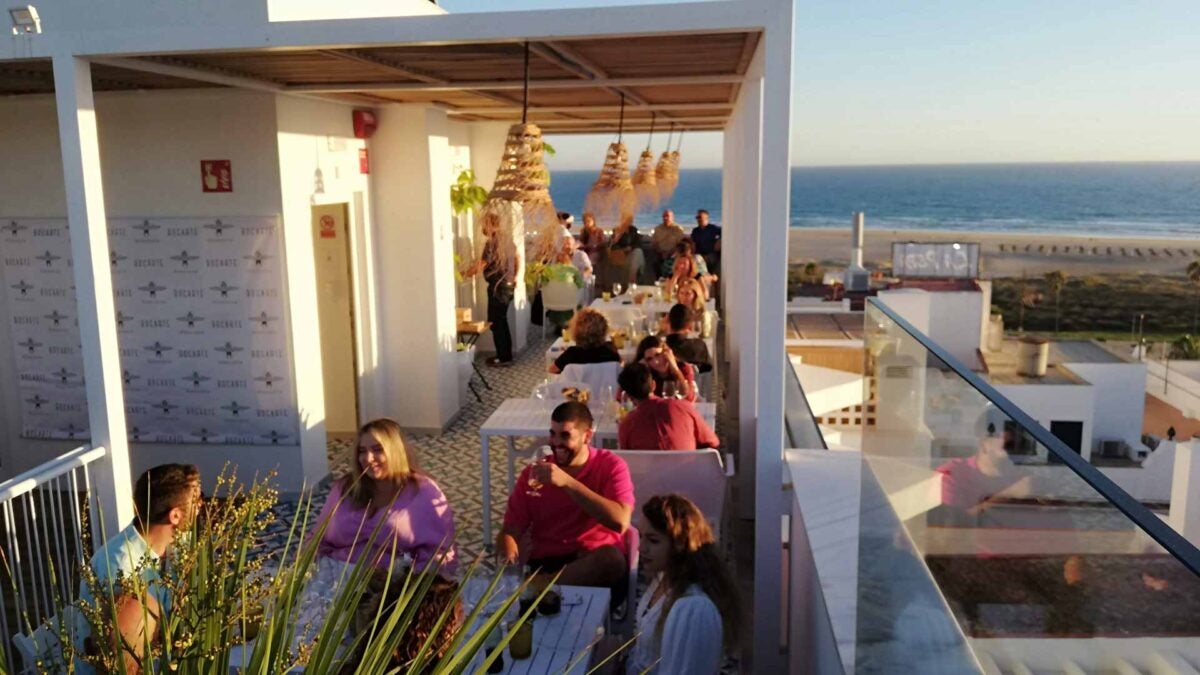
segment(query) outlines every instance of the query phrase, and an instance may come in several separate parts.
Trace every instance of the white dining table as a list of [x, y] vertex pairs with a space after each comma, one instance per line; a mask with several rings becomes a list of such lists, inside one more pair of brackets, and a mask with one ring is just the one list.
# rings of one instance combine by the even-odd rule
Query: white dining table
[[[559, 585], [558, 588], [562, 598], [562, 610], [557, 614], [549, 617], [533, 614], [533, 650], [529, 658], [518, 660], [512, 658], [507, 648], [503, 651], [504, 669], [498, 672], [516, 675], [554, 675], [565, 673], [582, 675], [590, 670], [590, 651], [599, 638], [605, 634], [612, 592], [607, 588], [599, 588]], [[463, 594], [465, 607], [470, 608], [479, 602], [489, 582], [484, 578], [474, 578], [467, 581]], [[487, 653], [481, 651], [468, 670], [479, 669]], [[473, 633], [477, 626], [468, 629]]]
[[[516, 453], [515, 438], [549, 436], [550, 415], [556, 402], [525, 398], [505, 399], [480, 428], [480, 449], [484, 546], [492, 543], [490, 464], [490, 436], [505, 436], [507, 448], [507, 488], [511, 491], [515, 480], [516, 468]], [[597, 415], [594, 439], [600, 441], [617, 439], [618, 422], [607, 415]], [[711, 402], [695, 402], [696, 410], [710, 427], [715, 427], [716, 404]]]
[[[547, 350], [545, 356], [547, 366], [554, 362], [570, 345], [564, 341], [560, 335], [551, 345]], [[631, 341], [627, 340], [622, 348], [618, 350], [622, 363], [625, 364], [631, 363], [635, 358], [637, 350], [637, 345]], [[716, 347], [715, 337], [710, 335], [708, 338], [703, 338], [705, 344], [709, 352], [711, 358], [715, 361]]]

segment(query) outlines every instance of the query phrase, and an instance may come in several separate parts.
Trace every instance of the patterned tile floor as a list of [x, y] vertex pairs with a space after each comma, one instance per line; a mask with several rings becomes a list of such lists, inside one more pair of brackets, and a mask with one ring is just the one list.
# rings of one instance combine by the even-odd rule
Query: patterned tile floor
[[[517, 357], [512, 367], [501, 369], [481, 367], [492, 389], [485, 389], [476, 382], [482, 402], [469, 395], [458, 417], [442, 435], [409, 434], [408, 441], [415, 445], [421, 467], [438, 482], [454, 509], [458, 533], [457, 542], [462, 560], [470, 560], [483, 551], [482, 512], [479, 459], [480, 447], [478, 429], [492, 412], [507, 398], [528, 397], [534, 386], [546, 376], [544, 354], [549, 344], [533, 327], [528, 348]], [[493, 506], [490, 516], [497, 527], [502, 519], [507, 491], [505, 484], [505, 444], [497, 441], [491, 444]], [[296, 501], [283, 501], [276, 508], [276, 524], [267, 538], [265, 551], [282, 547], [297, 507]], [[345, 440], [330, 440], [329, 445], [331, 472], [335, 478], [348, 472], [352, 459], [352, 442]], [[328, 492], [328, 483], [314, 493], [313, 508], [320, 509]], [[718, 396], [718, 432], [723, 437], [723, 404]], [[529, 451], [536, 439], [517, 440], [518, 451]]]

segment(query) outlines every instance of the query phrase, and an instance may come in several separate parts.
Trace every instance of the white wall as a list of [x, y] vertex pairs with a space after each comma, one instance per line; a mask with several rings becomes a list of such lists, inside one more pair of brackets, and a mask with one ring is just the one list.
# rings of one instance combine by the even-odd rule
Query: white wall
[[1144, 423], [1146, 367], [1143, 363], [1070, 363], [1066, 367], [1091, 384], [1094, 392], [1093, 437], [1096, 443], [1105, 440], [1122, 439], [1135, 447], [1139, 445]]
[[1145, 362], [1147, 369], [1147, 376], [1145, 382], [1145, 391], [1181, 411], [1184, 416], [1195, 419], [1200, 418], [1200, 361], [1170, 361], [1169, 369], [1161, 362], [1151, 360]]
[[[1013, 384], [997, 384], [995, 388], [1049, 431], [1052, 421], [1076, 421], [1083, 422], [1081, 453], [1084, 459], [1090, 459], [1093, 444], [1094, 430], [1094, 387], [1087, 385]], [[1039, 457], [1045, 458], [1047, 450], [1039, 445], [1037, 449]]]
[[[365, 144], [353, 136], [351, 107], [295, 97], [277, 96], [275, 102], [282, 214], [285, 237], [293, 351], [296, 359], [295, 381], [301, 426], [302, 472], [310, 484], [328, 474], [324, 387], [321, 366], [320, 330], [312, 235], [312, 205], [345, 203], [349, 206], [356, 289], [355, 308], [357, 344], [344, 346], [366, 356], [358, 359], [360, 417], [378, 407], [378, 397], [370, 379], [364, 378], [364, 365], [375, 358], [369, 346], [374, 327], [374, 312], [368, 309], [361, 287], [371, 279], [362, 268], [366, 243], [361, 236], [371, 225], [355, 219], [355, 194], [369, 198], [369, 179], [359, 172], [358, 150]], [[315, 194], [316, 172], [320, 168], [325, 193]]]
[[449, 196], [452, 173], [449, 148], [450, 127], [445, 112], [431, 107], [394, 105], [379, 109], [379, 127], [371, 142], [374, 224], [377, 301], [380, 311], [380, 371], [386, 374], [384, 409], [404, 426], [429, 431], [441, 430], [460, 409], [455, 357], [456, 331], [453, 268], [453, 242]]
[[978, 363], [977, 351], [982, 345], [982, 331], [988, 308], [986, 294], [976, 291], [948, 292], [930, 292], [919, 289], [902, 289], [880, 291], [878, 298], [889, 306], [969, 368], [975, 368]]
[[[276, 142], [276, 102], [272, 95], [253, 92], [207, 90], [171, 92], [99, 94], [96, 101], [107, 213], [111, 216], [165, 216], [279, 215], [281, 204], [280, 160]], [[23, 97], [0, 100], [0, 138], [7, 161], [0, 163], [0, 204], [5, 215], [32, 217], [66, 217], [54, 101], [49, 97]], [[324, 478], [324, 441], [309, 433], [299, 446], [243, 446], [131, 444], [130, 463], [134, 472], [162, 462], [185, 461], [200, 465], [209, 483], [227, 460], [236, 461], [242, 476], [277, 468], [283, 490], [297, 490], [304, 481]], [[20, 439], [20, 412], [16, 392], [6, 386], [0, 396], [0, 442], [5, 476], [32, 467], [59, 455], [70, 444]], [[202, 193], [200, 185], [200, 159], [231, 159], [235, 191], [228, 193]], [[6, 308], [0, 300], [0, 382], [11, 382], [15, 368]], [[290, 282], [304, 263], [290, 245], [307, 238], [309, 225], [305, 218], [301, 237], [290, 235], [288, 222], [284, 222]], [[318, 410], [303, 382], [312, 375], [296, 366], [298, 398], [302, 417]], [[311, 365], [313, 344], [293, 344], [293, 364]], [[311, 295], [293, 290], [290, 299], [294, 326], [297, 305], [316, 305]]]

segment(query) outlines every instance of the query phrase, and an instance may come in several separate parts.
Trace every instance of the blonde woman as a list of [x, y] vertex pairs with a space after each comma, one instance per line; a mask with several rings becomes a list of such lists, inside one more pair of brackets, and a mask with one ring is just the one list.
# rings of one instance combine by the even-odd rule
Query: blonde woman
[[573, 342], [547, 369], [552, 374], [559, 374], [570, 364], [584, 364], [614, 362], [620, 362], [620, 356], [618, 351], [608, 338], [609, 325], [605, 316], [597, 310], [586, 308], [579, 311], [571, 321], [570, 330]]
[[677, 302], [686, 306], [700, 317], [706, 311], [707, 293], [702, 283], [694, 278], [682, 278], [674, 286]]
[[[369, 422], [360, 429], [355, 454], [354, 471], [335, 483], [317, 520], [317, 525], [329, 521], [318, 545], [318, 555], [353, 564], [366, 556], [369, 562], [381, 568], [397, 568], [409, 559], [417, 570], [424, 570], [434, 563], [440, 563], [439, 572], [449, 578], [455, 573], [456, 565], [454, 514], [443, 492], [432, 479], [420, 471], [415, 456], [404, 440], [399, 425], [393, 420], [384, 418]], [[371, 548], [367, 545], [378, 526], [380, 530]], [[393, 545], [397, 557], [406, 560], [392, 560]]]

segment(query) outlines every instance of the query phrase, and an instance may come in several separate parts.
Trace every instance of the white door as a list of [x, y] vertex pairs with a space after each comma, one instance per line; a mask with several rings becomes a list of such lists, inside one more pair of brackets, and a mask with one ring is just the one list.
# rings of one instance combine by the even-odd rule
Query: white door
[[352, 281], [347, 204], [312, 206], [312, 221], [322, 356], [327, 431], [331, 434], [355, 434], [358, 428], [357, 393], [357, 372], [355, 354], [355, 336], [352, 294]]

